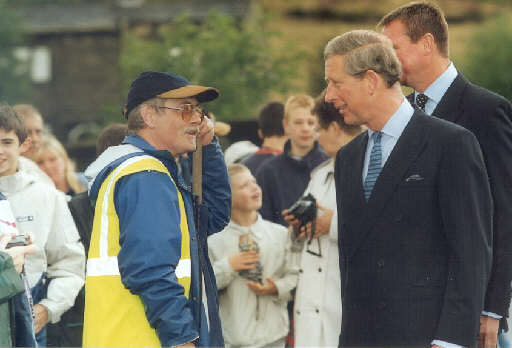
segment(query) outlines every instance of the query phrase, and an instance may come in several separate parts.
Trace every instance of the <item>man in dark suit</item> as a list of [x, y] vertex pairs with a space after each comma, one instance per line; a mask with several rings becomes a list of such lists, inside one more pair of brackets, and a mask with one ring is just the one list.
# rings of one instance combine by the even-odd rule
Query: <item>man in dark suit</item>
[[327, 45], [324, 52], [327, 87], [326, 101], [334, 103], [347, 124], [365, 124], [369, 129], [338, 152], [335, 165], [335, 177], [338, 212], [341, 284], [343, 310], [340, 347], [426, 347], [475, 346], [481, 312], [491, 263], [492, 207], [490, 191], [481, 151], [474, 135], [462, 127], [439, 119], [426, 116], [422, 111], [414, 109], [403, 95], [399, 81], [401, 67], [391, 43], [385, 36], [371, 31], [356, 30], [334, 38]]
[[390, 38], [402, 65], [402, 83], [413, 88], [415, 92], [408, 96], [409, 100], [427, 113], [458, 124], [473, 132], [479, 141], [488, 173], [493, 200], [493, 262], [490, 279], [486, 293], [484, 308], [481, 318], [480, 339], [480, 347], [496, 347], [499, 319], [508, 315], [510, 301], [512, 273], [512, 123], [512, 104], [503, 97], [470, 83], [454, 66], [449, 58], [448, 41], [448, 27], [441, 9], [432, 4], [421, 2], [407, 4], [387, 14], [379, 24], [383, 29], [383, 34]]

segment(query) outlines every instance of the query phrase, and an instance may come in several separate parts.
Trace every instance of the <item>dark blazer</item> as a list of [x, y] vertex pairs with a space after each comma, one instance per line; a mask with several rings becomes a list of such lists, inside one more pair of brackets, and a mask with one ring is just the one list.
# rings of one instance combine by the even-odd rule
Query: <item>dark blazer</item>
[[433, 115], [460, 125], [473, 132], [480, 144], [487, 170], [494, 204], [493, 219], [493, 265], [485, 299], [484, 310], [507, 317], [511, 296], [512, 266], [512, 104], [503, 97], [471, 83], [459, 73], [434, 111]]
[[363, 198], [362, 173], [368, 137], [366, 131], [338, 152], [335, 164], [335, 177], [338, 211], [340, 264], [343, 310], [340, 347], [378, 346], [409, 347], [429, 346], [433, 338], [465, 346], [473, 346], [476, 342], [485, 290], [491, 265], [492, 209], [490, 190], [480, 148], [473, 134], [461, 127], [439, 119], [427, 116], [417, 109], [389, 157], [378, 179], [368, 202]]

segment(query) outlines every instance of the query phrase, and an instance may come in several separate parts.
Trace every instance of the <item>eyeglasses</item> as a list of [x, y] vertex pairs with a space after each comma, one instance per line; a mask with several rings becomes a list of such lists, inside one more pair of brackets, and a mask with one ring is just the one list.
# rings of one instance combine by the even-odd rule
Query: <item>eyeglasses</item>
[[201, 123], [206, 115], [206, 111], [202, 109], [199, 105], [188, 104], [184, 104], [180, 107], [177, 107], [159, 106], [154, 105], [154, 107], [174, 110], [181, 111], [181, 116], [183, 121], [188, 122], [191, 120], [195, 113], [199, 114]]

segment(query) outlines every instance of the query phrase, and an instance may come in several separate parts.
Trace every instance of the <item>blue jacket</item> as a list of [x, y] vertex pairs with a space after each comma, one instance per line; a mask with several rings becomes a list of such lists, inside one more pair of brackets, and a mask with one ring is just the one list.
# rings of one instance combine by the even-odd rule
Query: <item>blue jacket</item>
[[[145, 154], [155, 157], [163, 163], [171, 175], [176, 185], [170, 185], [168, 175], [155, 171], [145, 171], [132, 174], [120, 179], [115, 189], [114, 202], [119, 221], [121, 249], [117, 257], [123, 285], [133, 294], [138, 294], [144, 304], [147, 320], [156, 331], [162, 346], [174, 346], [189, 342], [197, 338], [196, 346], [224, 346], [219, 316], [216, 284], [212, 268], [208, 257], [206, 243], [207, 235], [221, 231], [229, 222], [231, 197], [227, 172], [222, 153], [215, 138], [210, 145], [203, 147], [203, 204], [201, 209], [201, 224], [198, 232], [194, 220], [194, 207], [191, 189], [178, 173], [174, 159], [168, 151], [155, 149], [139, 136], [128, 136], [123, 143], [133, 145]], [[173, 271], [180, 257], [181, 243], [177, 242], [179, 234], [179, 209], [169, 209], [169, 204], [177, 204], [177, 196], [176, 186], [181, 192], [186, 209], [190, 240], [191, 276], [190, 294], [188, 299], [183, 293], [183, 287], [178, 283]], [[90, 191], [91, 200], [95, 200], [102, 182], [123, 160], [138, 153], [133, 151], [107, 164], [96, 177]], [[201, 297], [201, 273], [203, 274], [208, 310], [209, 331]], [[152, 238], [146, 238], [145, 233], [152, 233]]]
[[261, 213], [263, 218], [282, 225], [287, 226], [281, 214], [281, 211], [290, 207], [296, 200], [302, 196], [310, 180], [310, 176], [311, 172], [314, 168], [328, 159], [326, 154], [316, 141], [313, 149], [301, 159], [298, 160], [290, 156], [291, 144], [289, 139], [285, 144], [283, 153], [263, 163], [257, 172], [256, 179], [262, 190], [263, 195]]

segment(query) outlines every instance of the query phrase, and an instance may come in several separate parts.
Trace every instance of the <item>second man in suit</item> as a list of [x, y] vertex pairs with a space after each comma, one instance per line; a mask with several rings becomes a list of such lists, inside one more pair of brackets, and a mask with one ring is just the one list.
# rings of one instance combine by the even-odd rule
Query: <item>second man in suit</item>
[[512, 162], [510, 156], [512, 149], [512, 104], [504, 98], [469, 82], [455, 67], [449, 57], [448, 34], [448, 26], [441, 9], [431, 3], [413, 2], [392, 11], [379, 22], [384, 34], [392, 41], [397, 54], [402, 64], [402, 82], [416, 91], [408, 97], [427, 113], [463, 126], [475, 134], [482, 150], [489, 178], [493, 201], [493, 264], [489, 283], [486, 292], [484, 307], [481, 318], [480, 339], [482, 347], [495, 347], [498, 333], [498, 319], [507, 315], [510, 302], [512, 271], [512, 188]]
[[346, 123], [366, 125], [370, 129], [339, 150], [335, 164], [335, 177], [338, 213], [341, 283], [343, 310], [340, 343], [342, 347], [380, 346], [409, 347], [422, 346], [447, 347], [451, 344], [461, 346], [475, 346], [481, 311], [491, 263], [492, 204], [486, 170], [478, 143], [473, 134], [461, 127], [439, 119], [427, 117], [422, 111], [414, 109], [403, 95], [399, 81], [401, 66], [390, 41], [383, 35], [368, 30], [355, 30], [330, 40], [324, 51], [327, 88], [326, 100], [335, 104]]

